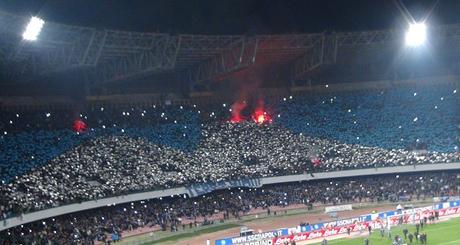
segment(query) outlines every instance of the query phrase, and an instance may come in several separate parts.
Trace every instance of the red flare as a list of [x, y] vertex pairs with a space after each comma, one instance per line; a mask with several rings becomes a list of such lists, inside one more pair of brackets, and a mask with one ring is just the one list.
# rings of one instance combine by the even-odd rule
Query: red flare
[[87, 128], [87, 126], [85, 122], [79, 119], [78, 119], [74, 121], [73, 127], [74, 131], [78, 132], [79, 133], [85, 132]]
[[272, 121], [272, 120], [269, 114], [262, 109], [264, 108], [259, 108], [258, 110], [257, 108], [255, 112], [254, 112], [252, 117], [254, 121], [255, 122], [259, 124], [267, 123], [271, 123]]

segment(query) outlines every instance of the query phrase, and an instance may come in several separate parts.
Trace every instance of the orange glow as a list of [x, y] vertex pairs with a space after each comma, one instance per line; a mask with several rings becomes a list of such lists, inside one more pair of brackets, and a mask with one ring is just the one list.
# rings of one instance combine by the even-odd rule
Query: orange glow
[[265, 121], [265, 117], [262, 113], [262, 115], [258, 115], [257, 118], [257, 122], [259, 123], [263, 123]]
[[263, 110], [264, 109], [258, 108], [260, 109], [255, 109], [257, 110], [253, 113], [252, 117], [254, 121], [255, 122], [259, 124], [268, 123], [272, 122], [272, 120], [268, 113]]

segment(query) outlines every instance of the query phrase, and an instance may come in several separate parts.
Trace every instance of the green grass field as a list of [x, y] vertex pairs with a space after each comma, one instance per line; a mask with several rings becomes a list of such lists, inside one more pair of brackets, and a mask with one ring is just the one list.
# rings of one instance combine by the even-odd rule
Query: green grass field
[[[183, 230], [180, 229], [179, 232], [173, 233], [169, 231], [158, 231], [124, 238], [116, 244], [123, 245], [151, 245], [155, 244], [170, 245], [174, 245], [179, 241], [185, 241], [201, 235], [208, 234], [244, 225], [247, 223], [252, 221], [268, 223], [276, 223], [276, 220], [283, 217], [319, 213], [323, 213], [322, 209], [307, 210], [305, 209], [294, 209], [281, 214], [278, 216], [267, 216], [263, 214], [259, 214], [258, 217], [253, 215], [243, 216], [241, 220], [232, 220], [225, 223], [220, 223], [209, 226], [199, 226], [195, 228]], [[328, 244], [364, 244], [363, 242], [364, 238], [358, 238], [356, 239], [345, 239], [332, 241]], [[371, 245], [380, 244], [391, 244], [388, 239], [383, 239], [379, 244], [378, 241], [378, 237], [376, 234], [375, 239], [372, 235]], [[384, 205], [388, 205], [388, 203], [379, 203], [375, 204], [368, 204], [361, 207], [364, 208], [378, 207]], [[457, 219], [458, 227], [454, 227], [459, 230], [457, 238], [453, 240], [460, 239], [460, 219]], [[452, 245], [456, 244], [460, 245], [460, 241], [456, 242], [449, 243], [444, 243]], [[426, 204], [431, 202], [421, 202], [419, 203], [412, 203], [415, 204]], [[440, 228], [444, 223], [433, 225]], [[432, 235], [428, 234], [428, 239], [432, 239]], [[393, 231], [401, 233], [400, 229]], [[429, 243], [433, 245], [438, 243]]]
[[[225, 224], [219, 224], [208, 227], [202, 227], [195, 229], [187, 230], [178, 234], [167, 232], [159, 232], [155, 238], [139, 236], [124, 239], [120, 244], [133, 245], [154, 245], [158, 244], [171, 245], [176, 244], [176, 242], [186, 240], [199, 235], [207, 234], [240, 226], [242, 224], [232, 223], [227, 223]], [[443, 222], [426, 226], [422, 232], [427, 232], [428, 244], [433, 245], [460, 245], [460, 218], [456, 218]], [[352, 238], [346, 238], [334, 240], [330, 240], [328, 244], [335, 245], [360, 245], [364, 244], [365, 235], [364, 237]], [[391, 245], [393, 241], [388, 238], [386, 232], [384, 238], [381, 237], [379, 230], [375, 230], [370, 237], [370, 245]], [[404, 226], [392, 228], [392, 236], [398, 235], [402, 236], [402, 230]], [[410, 233], [415, 232], [415, 226], [411, 225], [407, 225]], [[276, 217], [263, 219], [266, 222], [275, 222]], [[414, 245], [420, 244], [421, 243], [413, 242]]]
[[[431, 224], [425, 227], [422, 232], [427, 233], [427, 244], [436, 245], [460, 245], [460, 218], [456, 218], [448, 221], [435, 224]], [[347, 238], [335, 240], [330, 240], [328, 244], [343, 245], [359, 245], [364, 244], [364, 239], [367, 237], [361, 237], [357, 238]], [[380, 235], [379, 230], [375, 230], [369, 238], [371, 245], [385, 245], [392, 244], [392, 242], [386, 235], [383, 239]], [[392, 236], [398, 235], [403, 236], [402, 229], [405, 227], [403, 226], [392, 228]], [[410, 233], [415, 232], [415, 226], [411, 225], [407, 225]], [[420, 243], [414, 242], [412, 244], [418, 244]], [[405, 242], [409, 243], [408, 238]]]

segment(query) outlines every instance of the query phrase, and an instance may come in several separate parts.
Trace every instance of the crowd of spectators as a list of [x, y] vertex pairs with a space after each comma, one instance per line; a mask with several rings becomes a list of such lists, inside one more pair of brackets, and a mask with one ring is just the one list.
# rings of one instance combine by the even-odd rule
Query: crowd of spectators
[[[315, 171], [331, 171], [347, 169], [406, 165], [428, 163], [446, 163], [459, 161], [458, 146], [457, 111], [458, 100], [455, 89], [449, 86], [398, 88], [382, 91], [359, 91], [309, 96], [285, 97], [278, 103], [270, 102], [273, 122], [264, 124], [247, 121], [236, 123], [228, 122], [232, 108], [230, 103], [203, 109], [195, 105], [180, 105], [92, 106], [82, 112], [59, 110], [19, 112], [9, 111], [2, 112], [0, 127], [3, 133], [0, 139], [0, 215], [5, 218], [11, 215], [79, 201], [101, 198], [108, 196], [202, 182], [296, 174]], [[71, 126], [77, 121], [84, 122], [88, 129], [76, 133]], [[409, 149], [412, 144], [425, 147], [420, 152]]]
[[460, 102], [455, 86], [433, 86], [407, 87], [389, 90], [382, 90], [337, 92], [311, 96], [297, 96], [291, 99], [287, 98], [277, 108], [281, 116], [277, 121], [295, 132], [307, 134], [312, 136], [333, 139], [346, 143], [380, 147], [388, 149], [412, 149], [418, 146], [425, 150], [441, 152], [453, 152], [458, 151], [459, 106]]
[[440, 152], [453, 152], [458, 151], [458, 145], [459, 137], [458, 128], [460, 116], [459, 99], [455, 85], [435, 85], [431, 86], [410, 86], [391, 89], [354, 91], [344, 92], [335, 92], [310, 96], [296, 96], [291, 99], [287, 96], [277, 108], [277, 112], [282, 116], [276, 120], [281, 124], [297, 133], [302, 133], [317, 137], [332, 139], [345, 143], [379, 147], [390, 149], [421, 149]]
[[238, 218], [256, 208], [262, 208], [268, 211], [270, 208], [281, 207], [298, 204], [308, 207], [316, 205], [391, 201], [389, 202], [411, 201], [441, 196], [458, 195], [458, 172], [439, 172], [433, 173], [377, 176], [348, 179], [324, 180], [280, 184], [266, 186], [257, 189], [239, 188], [221, 190], [201, 196], [191, 198], [186, 195], [141, 201], [133, 203], [120, 204], [47, 219], [9, 229], [0, 233], [0, 244], [7, 244], [53, 244], [92, 244], [98, 240], [110, 240], [111, 234], [115, 233], [118, 237], [122, 237], [122, 232], [147, 227], [174, 231], [195, 226], [197, 221], [202, 225], [214, 222], [222, 222], [226, 219], [233, 218]]
[[[143, 105], [141, 106], [114, 106], [110, 107], [96, 106], [88, 108], [84, 114], [75, 112], [71, 108], [64, 109], [29, 111], [18, 112], [14, 111], [4, 111], [0, 113], [0, 179], [3, 183], [7, 183], [15, 177], [44, 164], [63, 153], [79, 145], [86, 140], [103, 135], [114, 135], [121, 134], [136, 137], [141, 137], [154, 144], [165, 145], [187, 152], [193, 150], [199, 140], [200, 134], [200, 125], [199, 114], [184, 106], [169, 106]], [[85, 132], [80, 134], [73, 129], [75, 121], [83, 121], [87, 126]]]
[[90, 139], [53, 159], [47, 164], [18, 177], [13, 181], [0, 187], [4, 212], [22, 213], [79, 201], [97, 199], [104, 197], [148, 190], [165, 188], [202, 182], [216, 182], [226, 180], [294, 174], [316, 171], [329, 171], [358, 168], [392, 166], [401, 166], [409, 164], [452, 162], [460, 160], [458, 154], [433, 152], [422, 155], [410, 151], [398, 149], [388, 150], [381, 148], [347, 144], [332, 140], [318, 138], [297, 134], [276, 125], [267, 124], [261, 125], [252, 122], [232, 123], [222, 123], [208, 124], [202, 128], [202, 138], [195, 151], [189, 153], [167, 146], [154, 144], [144, 139], [123, 135], [106, 135]]

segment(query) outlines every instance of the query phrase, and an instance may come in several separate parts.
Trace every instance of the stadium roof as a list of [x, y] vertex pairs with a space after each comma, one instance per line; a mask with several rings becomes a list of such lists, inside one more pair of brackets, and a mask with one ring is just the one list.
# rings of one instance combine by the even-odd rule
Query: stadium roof
[[[289, 73], [292, 79], [296, 79], [324, 64], [335, 63], [338, 51], [344, 48], [378, 47], [403, 40], [404, 29], [398, 27], [380, 31], [345, 31], [339, 32], [327, 31], [298, 34], [259, 34], [251, 33], [247, 26], [242, 35], [183, 34], [149, 31], [145, 24], [154, 22], [154, 18], [146, 18], [143, 11], [145, 20], [132, 22], [137, 19], [132, 14], [118, 15], [123, 7], [137, 9], [143, 6], [150, 6], [154, 17], [159, 13], [155, 6], [159, 6], [166, 11], [175, 11], [178, 6], [187, 7], [187, 3], [175, 3], [170, 6], [166, 2], [150, 3], [135, 3], [127, 5], [117, 1], [89, 3], [85, 0], [58, 10], [53, 8], [53, 2], [36, 1], [43, 3], [33, 5], [41, 18], [50, 15], [51, 20], [55, 19], [72, 24], [62, 24], [48, 20], [37, 42], [25, 42], [21, 40], [21, 34], [28, 21], [30, 16], [13, 9], [8, 12], [0, 10], [0, 64], [7, 80], [29, 80], [46, 75], [75, 70], [89, 83], [98, 84], [157, 74], [170, 74], [182, 80], [194, 83], [211, 79], [216, 76], [258, 66], [291, 64]], [[285, 5], [276, 2], [255, 1], [248, 5], [238, 1], [224, 2], [222, 7], [208, 1], [204, 1], [210, 13], [222, 11], [223, 7], [231, 6], [229, 15], [235, 14], [236, 9], [255, 8], [254, 12], [248, 16], [257, 16], [253, 23], [278, 6], [280, 15], [289, 18], [287, 9], [294, 8], [298, 2]], [[318, 16], [317, 8], [354, 13], [354, 8], [365, 15], [379, 12], [369, 4], [349, 6], [337, 1], [338, 6], [333, 7], [317, 4], [303, 5], [306, 17], [334, 22], [346, 17]], [[431, 31], [434, 37], [438, 38], [436, 45], [457, 44], [460, 37], [460, 24], [434, 26]], [[84, 14], [81, 9], [101, 9], [105, 6], [110, 6], [103, 14], [92, 18], [101, 21], [98, 25], [84, 18], [91, 14], [92, 10]], [[367, 22], [361, 20], [362, 16], [351, 16], [352, 22], [358, 27], [374, 26], [372, 17]], [[216, 17], [210, 14], [197, 17], [196, 23], [209, 22], [211, 31]], [[290, 30], [288, 22], [285, 32], [291, 30], [308, 30], [309, 24], [296, 22]], [[165, 20], [180, 23], [188, 18], [175, 15], [172, 21], [166, 12]], [[138, 29], [143, 31], [124, 31], [106, 28], [108, 26], [123, 29]], [[201, 32], [198, 28], [193, 21], [189, 31]], [[451, 5], [439, 4], [435, 10], [444, 10]], [[385, 25], [389, 18], [384, 18], [375, 26]], [[385, 1], [381, 6], [397, 11]], [[447, 20], [440, 23], [447, 23], [453, 20], [446, 15]], [[109, 20], [117, 18], [119, 25]], [[276, 28], [277, 24], [273, 24], [274, 30], [284, 32]], [[432, 3], [426, 5], [432, 7], [433, 1], [421, 1]], [[189, 6], [193, 14], [196, 7]], [[236, 20], [232, 26], [242, 24]], [[329, 24], [317, 25], [321, 27]]]

